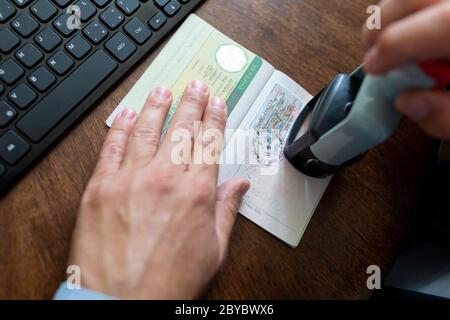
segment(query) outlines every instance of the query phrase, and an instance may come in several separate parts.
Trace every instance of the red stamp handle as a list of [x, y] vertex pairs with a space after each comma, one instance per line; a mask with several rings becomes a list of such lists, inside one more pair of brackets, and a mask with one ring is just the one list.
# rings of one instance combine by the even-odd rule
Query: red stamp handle
[[435, 89], [444, 89], [450, 86], [450, 61], [441, 60], [439, 61], [431, 61], [423, 62], [419, 63], [420, 68], [429, 76], [436, 81]]

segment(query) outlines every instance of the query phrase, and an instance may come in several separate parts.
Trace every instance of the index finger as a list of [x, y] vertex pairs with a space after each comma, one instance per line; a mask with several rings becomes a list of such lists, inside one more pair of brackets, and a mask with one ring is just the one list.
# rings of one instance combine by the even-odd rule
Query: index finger
[[437, 3], [444, 0], [411, 0], [407, 1], [397, 0], [384, 0], [379, 3], [381, 14], [381, 29], [368, 29], [367, 24], [364, 24], [363, 31], [363, 38], [368, 48], [374, 45], [379, 36], [382, 32], [382, 30], [386, 28], [393, 23], [398, 20], [408, 16], [416, 12], [429, 6]]
[[450, 55], [450, 43], [447, 39], [450, 31], [450, 2], [446, 1], [416, 13], [404, 19], [394, 23], [384, 30], [377, 40], [375, 44], [366, 55], [364, 63], [367, 71], [374, 74], [382, 74], [408, 63], [435, 59], [448, 58]]

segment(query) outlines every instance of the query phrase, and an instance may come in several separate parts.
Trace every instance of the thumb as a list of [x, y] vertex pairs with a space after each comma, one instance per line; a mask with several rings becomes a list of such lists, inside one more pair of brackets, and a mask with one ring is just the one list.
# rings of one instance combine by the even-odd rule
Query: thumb
[[450, 139], [450, 92], [440, 91], [412, 91], [401, 96], [396, 103], [396, 108], [407, 117], [414, 121], [428, 134], [433, 137], [437, 138]]
[[236, 178], [226, 182], [220, 186], [217, 192], [215, 212], [216, 214], [216, 230], [218, 237], [221, 253], [222, 262], [225, 257], [228, 247], [230, 236], [235, 223], [242, 198], [249, 189], [250, 187], [250, 182], [246, 179], [240, 178]]

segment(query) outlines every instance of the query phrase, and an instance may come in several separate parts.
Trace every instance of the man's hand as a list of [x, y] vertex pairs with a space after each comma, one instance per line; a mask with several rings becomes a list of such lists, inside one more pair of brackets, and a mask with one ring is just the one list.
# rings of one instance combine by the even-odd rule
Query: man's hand
[[[382, 30], [369, 30], [365, 28], [364, 35], [365, 41], [369, 49], [364, 61], [366, 70], [370, 73], [377, 74], [383, 74], [395, 68], [411, 62], [450, 58], [450, 1], [446, 0], [383, 0], [380, 5], [382, 14]], [[416, 91], [407, 93], [400, 97], [396, 104], [397, 109], [416, 122], [431, 136], [450, 139], [450, 93], [446, 91], [429, 91]]]
[[107, 137], [96, 169], [83, 197], [73, 241], [70, 263], [81, 267], [83, 287], [124, 299], [190, 299], [199, 297], [217, 272], [226, 257], [228, 244], [241, 198], [250, 187], [249, 182], [243, 179], [235, 179], [223, 185], [217, 190], [218, 165], [202, 163], [190, 164], [173, 160], [173, 150], [177, 143], [171, 138], [178, 129], [191, 134], [189, 147], [193, 156], [207, 148], [220, 154], [221, 145], [204, 136], [194, 137], [194, 122], [201, 122], [204, 132], [209, 129], [224, 132], [227, 116], [225, 103], [219, 98], [209, 99], [209, 88], [201, 82], [195, 81], [187, 86], [185, 93], [164, 139], [160, 145], [161, 132], [172, 101], [172, 93], [165, 88], [157, 88], [152, 92], [140, 117], [130, 110], [123, 111], [116, 119]]

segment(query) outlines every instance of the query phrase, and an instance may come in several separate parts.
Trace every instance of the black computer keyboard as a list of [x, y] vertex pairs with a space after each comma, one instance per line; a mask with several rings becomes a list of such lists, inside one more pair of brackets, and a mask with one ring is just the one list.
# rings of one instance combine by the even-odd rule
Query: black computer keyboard
[[0, 0], [0, 192], [7, 190], [15, 179], [66, 130], [139, 60], [203, 0]]

